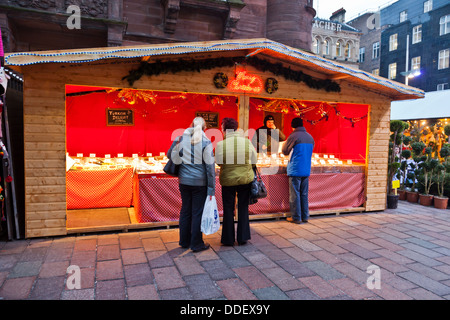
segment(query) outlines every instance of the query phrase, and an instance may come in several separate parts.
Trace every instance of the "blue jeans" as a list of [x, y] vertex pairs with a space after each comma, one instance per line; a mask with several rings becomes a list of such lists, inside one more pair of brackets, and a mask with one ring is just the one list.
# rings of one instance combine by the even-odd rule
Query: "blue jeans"
[[289, 177], [289, 194], [290, 210], [292, 214], [292, 218], [295, 220], [300, 220], [305, 221], [309, 219], [308, 197], [309, 177]]

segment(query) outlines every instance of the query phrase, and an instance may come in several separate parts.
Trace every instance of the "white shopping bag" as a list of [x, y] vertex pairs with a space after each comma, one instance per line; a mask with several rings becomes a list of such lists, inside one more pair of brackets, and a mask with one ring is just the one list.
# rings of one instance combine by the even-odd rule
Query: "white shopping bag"
[[210, 201], [210, 196], [207, 196], [204, 207], [201, 224], [201, 231], [206, 235], [213, 234], [218, 231], [220, 227], [220, 223], [218, 210], [215, 196], [212, 196]]

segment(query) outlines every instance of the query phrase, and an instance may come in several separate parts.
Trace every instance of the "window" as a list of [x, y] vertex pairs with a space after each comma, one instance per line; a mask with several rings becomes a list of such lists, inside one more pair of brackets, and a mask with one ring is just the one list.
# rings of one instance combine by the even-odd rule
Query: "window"
[[372, 58], [375, 59], [379, 57], [380, 51], [380, 43], [378, 42], [377, 42], [373, 43], [373, 45]]
[[449, 68], [449, 61], [450, 49], [447, 49], [439, 51], [439, 55], [438, 68], [439, 70], [447, 68]]
[[447, 15], [440, 18], [440, 35], [444, 35], [448, 33], [450, 33], [450, 15]]
[[416, 57], [412, 58], [411, 63], [411, 70], [420, 70], [421, 58], [419, 55], [418, 57]]
[[363, 48], [360, 48], [359, 53], [359, 59], [360, 63], [363, 63], [365, 60], [365, 47], [361, 47]]
[[412, 44], [418, 43], [422, 41], [422, 25], [418, 25], [413, 28], [413, 31]]
[[324, 42], [323, 50], [323, 54], [325, 55], [329, 55], [330, 53], [330, 42], [327, 38]]
[[407, 20], [407, 12], [406, 10], [401, 12], [400, 11], [400, 15], [399, 22], [401, 23]]
[[398, 36], [398, 34], [394, 34], [390, 36], [389, 41], [389, 51], [392, 51], [397, 50], [398, 44], [398, 40], [397, 42]]
[[379, 69], [377, 68], [378, 69], [373, 69], [372, 72], [373, 75], [379, 76]]
[[345, 47], [344, 54], [346, 58], [351, 58], [351, 47], [350, 43], [347, 43]]
[[319, 54], [320, 54], [320, 39], [316, 37], [314, 40], [313, 47], [313, 52]]
[[342, 44], [339, 40], [336, 44], [336, 56], [339, 57], [342, 55]]
[[448, 83], [441, 83], [443, 84], [438, 84], [437, 86], [437, 90], [439, 91], [443, 90], [447, 90], [449, 87]]
[[395, 63], [391, 63], [393, 64], [389, 64], [388, 77], [388, 79], [395, 79], [397, 75], [397, 64]]
[[432, 0], [427, 0], [429, 1], [425, 1], [424, 4], [424, 13], [428, 12], [432, 10], [433, 2]]

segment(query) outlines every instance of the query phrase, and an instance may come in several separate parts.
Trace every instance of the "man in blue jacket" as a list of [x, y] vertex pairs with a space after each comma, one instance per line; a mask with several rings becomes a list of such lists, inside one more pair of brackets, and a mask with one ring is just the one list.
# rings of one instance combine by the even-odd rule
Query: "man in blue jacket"
[[299, 224], [302, 222], [308, 222], [309, 215], [308, 200], [308, 194], [309, 178], [311, 170], [311, 160], [314, 147], [314, 139], [306, 130], [303, 126], [303, 121], [300, 117], [292, 119], [291, 126], [294, 130], [287, 139], [283, 147], [282, 151], [285, 156], [291, 154], [287, 168], [287, 174], [289, 177], [289, 185], [290, 195], [289, 199], [290, 203], [290, 210], [293, 216], [287, 218], [287, 221]]

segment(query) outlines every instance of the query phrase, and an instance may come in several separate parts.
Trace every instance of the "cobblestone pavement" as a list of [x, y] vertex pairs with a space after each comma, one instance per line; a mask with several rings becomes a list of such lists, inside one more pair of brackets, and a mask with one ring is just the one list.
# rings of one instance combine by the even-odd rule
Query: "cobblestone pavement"
[[[204, 238], [211, 245], [211, 249], [198, 253], [178, 247], [178, 228], [138, 231], [123, 233], [94, 234], [0, 242], [0, 299], [105, 300], [133, 300], [137, 299], [184, 300], [311, 300], [328, 299], [431, 300], [450, 299], [450, 210], [441, 210], [400, 201], [398, 209], [374, 213], [313, 216], [308, 224], [297, 225], [281, 220], [251, 221], [252, 238], [245, 246], [225, 247], [220, 245], [220, 232]], [[81, 276], [77, 278], [77, 273], [68, 266], [78, 266]], [[80, 280], [81, 289], [71, 288]]]

